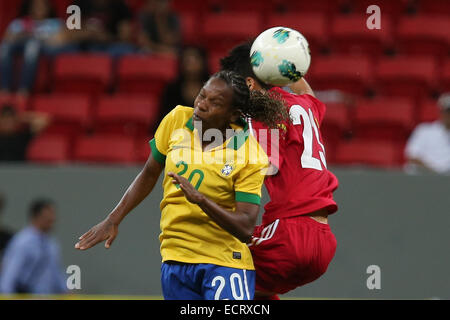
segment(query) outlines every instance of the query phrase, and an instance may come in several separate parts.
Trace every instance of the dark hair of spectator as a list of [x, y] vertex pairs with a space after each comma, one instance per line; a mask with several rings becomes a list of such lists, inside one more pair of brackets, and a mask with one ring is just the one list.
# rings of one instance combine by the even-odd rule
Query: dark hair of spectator
[[30, 206], [29, 217], [31, 219], [33, 219], [39, 217], [39, 216], [45, 208], [50, 207], [54, 205], [53, 201], [52, 201], [48, 199], [41, 198], [41, 199], [34, 200]]
[[0, 109], [0, 116], [15, 116], [17, 114], [16, 110], [13, 105], [7, 104], [3, 104]]
[[205, 83], [209, 78], [210, 76], [208, 64], [208, 56], [206, 51], [203, 47], [194, 45], [189, 45], [181, 48], [179, 55], [180, 59], [179, 60], [178, 72], [179, 78], [178, 76], [178, 81], [183, 82], [185, 76], [183, 70], [182, 61], [181, 57], [183, 57], [183, 53], [188, 50], [194, 50], [199, 54], [203, 64], [203, 68], [201, 76], [201, 78]]
[[[22, 3], [22, 4], [19, 11], [19, 17], [28, 17], [31, 12], [32, 2], [35, 0], [24, 0]], [[56, 11], [55, 10], [53, 6], [49, 0], [46, 0], [48, 8], [48, 18], [53, 18], [57, 17]]]

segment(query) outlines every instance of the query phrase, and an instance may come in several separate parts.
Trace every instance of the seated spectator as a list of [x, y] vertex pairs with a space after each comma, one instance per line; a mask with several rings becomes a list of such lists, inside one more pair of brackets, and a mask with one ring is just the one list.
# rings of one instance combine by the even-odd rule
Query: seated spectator
[[32, 203], [30, 208], [29, 225], [13, 236], [6, 248], [2, 262], [2, 269], [0, 273], [0, 292], [6, 294], [20, 293], [43, 294], [54, 294], [67, 293], [67, 289], [65, 275], [61, 267], [60, 249], [58, 244], [50, 235], [56, 219], [56, 212], [54, 204], [50, 201], [45, 199], [38, 199]]
[[[4, 250], [6, 247], [13, 234], [11, 231], [5, 228], [1, 225], [1, 220], [0, 222], [0, 259], [2, 258]], [[5, 200], [4, 196], [0, 193], [0, 219], [2, 218], [4, 206], [5, 206]], [[0, 263], [0, 270], [1, 268], [1, 261]]]
[[23, 53], [23, 64], [18, 85], [18, 93], [22, 96], [26, 97], [32, 89], [39, 60], [40, 53], [51, 57], [59, 53], [76, 50], [76, 46], [70, 43], [67, 29], [63, 20], [55, 17], [48, 0], [27, 0], [23, 2], [20, 17], [12, 21], [9, 25], [0, 48], [0, 68], [1, 74], [0, 89], [2, 94], [10, 94], [13, 90], [14, 59], [16, 54]]
[[81, 30], [77, 31], [77, 38], [80, 42], [82, 48], [88, 51], [101, 52], [107, 53], [114, 57], [119, 57], [122, 55], [136, 52], [138, 50], [135, 44], [133, 32], [132, 12], [123, 0], [79, 0], [74, 3], [79, 6], [81, 11], [82, 23]]
[[419, 124], [413, 132], [406, 146], [405, 155], [408, 162], [405, 169], [410, 172], [414, 172], [422, 168], [441, 174], [450, 174], [450, 93], [446, 93], [441, 96], [438, 102], [441, 112], [441, 116], [439, 120], [431, 123], [425, 123]]
[[193, 106], [195, 98], [205, 82], [208, 80], [209, 76], [206, 53], [202, 48], [190, 46], [183, 49], [180, 55], [179, 64], [178, 78], [174, 81], [165, 87], [161, 100], [161, 114], [158, 123], [162, 120], [162, 118], [178, 105]]
[[139, 25], [140, 29], [139, 36], [139, 43], [141, 48], [147, 51], [157, 53], [167, 53], [176, 54], [179, 48], [181, 42], [180, 25], [179, 19], [176, 13], [170, 10], [169, 0], [147, 0], [142, 9], [139, 16]]
[[19, 116], [13, 106], [9, 105], [3, 105], [0, 109], [0, 161], [24, 161], [26, 158], [26, 151], [29, 144], [33, 137], [42, 131], [49, 124], [49, 119], [46, 115], [35, 113], [24, 113]]

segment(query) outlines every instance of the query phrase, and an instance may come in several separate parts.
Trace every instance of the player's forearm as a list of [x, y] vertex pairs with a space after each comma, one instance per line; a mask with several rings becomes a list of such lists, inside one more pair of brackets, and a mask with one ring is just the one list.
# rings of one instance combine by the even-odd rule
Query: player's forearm
[[256, 221], [253, 221], [250, 215], [245, 214], [237, 211], [232, 212], [227, 210], [223, 208], [213, 201], [205, 197], [204, 197], [202, 201], [198, 204], [203, 211], [221, 227], [237, 238], [242, 242], [246, 243], [250, 241], [252, 234]]
[[162, 170], [162, 165], [159, 169], [153, 165], [153, 168], [150, 168], [147, 164], [144, 168], [137, 176], [130, 186], [128, 188], [122, 198], [117, 205], [109, 215], [108, 218], [114, 223], [118, 225], [124, 219], [126, 215], [130, 212], [144, 200], [153, 189]]
[[289, 85], [289, 86], [293, 92], [300, 95], [303, 94], [308, 94], [314, 96], [314, 92], [310, 86], [304, 78], [302, 78], [296, 82]]

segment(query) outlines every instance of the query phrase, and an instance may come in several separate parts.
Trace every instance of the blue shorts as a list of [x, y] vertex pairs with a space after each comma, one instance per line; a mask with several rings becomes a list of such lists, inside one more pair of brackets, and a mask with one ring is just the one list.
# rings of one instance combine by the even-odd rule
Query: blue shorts
[[212, 264], [194, 264], [174, 262], [163, 262], [161, 269], [161, 281], [164, 298], [168, 300], [253, 300], [255, 289], [255, 271], [220, 266]]

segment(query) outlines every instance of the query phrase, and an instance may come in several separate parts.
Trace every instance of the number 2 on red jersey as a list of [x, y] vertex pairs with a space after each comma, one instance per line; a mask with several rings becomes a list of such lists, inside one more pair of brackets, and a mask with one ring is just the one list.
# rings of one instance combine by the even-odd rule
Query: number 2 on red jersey
[[[319, 132], [311, 109], [306, 110], [299, 105], [292, 105], [289, 111], [291, 117], [294, 125], [303, 125], [303, 132], [304, 150], [301, 157], [301, 164], [303, 168], [309, 168], [319, 170], [323, 170], [323, 167], [327, 168], [325, 156], [325, 149], [319, 138]], [[319, 150], [318, 151], [320, 159], [313, 157], [314, 152], [313, 147], [318, 145], [314, 145], [313, 142], [314, 136], [319, 146]]]

